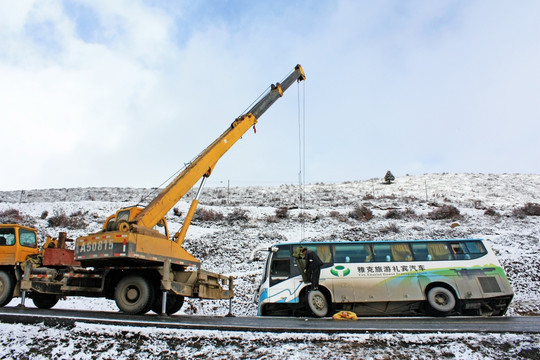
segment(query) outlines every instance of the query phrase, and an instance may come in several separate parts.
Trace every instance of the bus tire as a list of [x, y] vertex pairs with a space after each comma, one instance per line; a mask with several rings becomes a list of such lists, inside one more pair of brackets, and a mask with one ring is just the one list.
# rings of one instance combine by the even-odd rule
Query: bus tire
[[13, 298], [13, 292], [15, 284], [12, 275], [5, 271], [0, 271], [0, 307], [7, 305]]
[[455, 309], [457, 302], [453, 292], [446, 288], [442, 287], [434, 287], [428, 291], [427, 296], [427, 300], [429, 307], [435, 314], [435, 315], [442, 316], [446, 315], [450, 313]]
[[317, 290], [310, 290], [307, 294], [307, 300], [308, 306], [311, 311], [315, 316], [320, 317], [324, 317], [328, 315], [329, 309], [329, 304], [327, 299], [321, 291]]
[[141, 276], [135, 275], [128, 275], [119, 281], [115, 288], [114, 295], [115, 301], [119, 309], [123, 312], [129, 314], [144, 314], [150, 310], [154, 302], [154, 290], [147, 279]]
[[32, 295], [32, 300], [34, 304], [37, 308], [44, 309], [49, 309], [55, 306], [57, 303], [59, 299], [56, 295], [52, 294], [37, 294], [37, 293]]

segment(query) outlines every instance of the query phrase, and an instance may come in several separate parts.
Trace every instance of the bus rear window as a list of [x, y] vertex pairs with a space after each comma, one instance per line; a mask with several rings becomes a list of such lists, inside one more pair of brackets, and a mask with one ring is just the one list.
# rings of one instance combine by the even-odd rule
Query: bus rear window
[[420, 242], [416, 243], [412, 243], [413, 254], [416, 261], [430, 261], [461, 260], [475, 259], [485, 255], [487, 251], [481, 241], [456, 241], [447, 243], [443, 242], [438, 242], [426, 243]]
[[486, 248], [484, 246], [481, 241], [469, 241], [471, 242], [466, 242], [464, 243], [467, 249], [469, 254], [471, 254], [471, 257], [474, 258], [479, 257], [486, 254], [487, 252]]

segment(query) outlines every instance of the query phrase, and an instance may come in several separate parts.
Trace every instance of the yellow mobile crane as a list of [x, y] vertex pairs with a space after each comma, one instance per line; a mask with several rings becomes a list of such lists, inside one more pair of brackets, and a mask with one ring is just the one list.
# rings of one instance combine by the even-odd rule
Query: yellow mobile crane
[[[199, 261], [186, 251], [182, 246], [186, 233], [196, 209], [201, 191], [206, 180], [210, 175], [218, 160], [253, 126], [257, 123], [257, 119], [296, 81], [305, 80], [305, 75], [301, 66], [297, 65], [292, 73], [282, 82], [271, 86], [271, 90], [248, 111], [236, 119], [227, 130], [202, 152], [165, 188], [144, 208], [134, 207], [122, 209], [108, 218], [103, 228], [102, 232], [81, 237], [77, 239], [75, 251], [75, 259], [85, 266], [95, 266], [114, 259], [123, 258], [125, 263], [136, 262], [140, 260], [149, 261], [159, 261], [170, 260], [172, 264], [185, 265], [199, 265]], [[187, 214], [181, 229], [170, 240], [165, 216], [174, 206], [202, 177], [201, 184]], [[156, 229], [162, 227], [162, 232]]]
[[[101, 231], [77, 238], [73, 255], [69, 258], [69, 249], [44, 248], [45, 258], [55, 267], [42, 267], [26, 266], [23, 274], [14, 274], [12, 278], [22, 277], [20, 287], [23, 305], [26, 295], [30, 296], [38, 307], [49, 308], [55, 305], [60, 297], [72, 295], [113, 298], [120, 310], [127, 313], [140, 314], [152, 310], [157, 313], [173, 314], [181, 308], [185, 296], [209, 299], [231, 299], [234, 294], [232, 278], [200, 269], [200, 261], [184, 249], [182, 245], [188, 228], [195, 212], [201, 191], [217, 162], [257, 121], [260, 116], [295, 82], [305, 80], [305, 75], [301, 66], [297, 65], [294, 69], [281, 83], [277, 83], [248, 111], [234, 120], [230, 127], [201, 153], [165, 188], [145, 207], [131, 207], [121, 209], [107, 219]], [[201, 184], [180, 230], [170, 238], [165, 216], [174, 206], [201, 178]], [[67, 265], [60, 266], [63, 260]]]

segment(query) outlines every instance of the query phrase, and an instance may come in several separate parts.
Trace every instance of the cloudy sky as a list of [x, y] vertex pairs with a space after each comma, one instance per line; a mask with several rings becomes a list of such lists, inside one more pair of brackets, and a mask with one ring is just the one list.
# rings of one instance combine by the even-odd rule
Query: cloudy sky
[[305, 148], [304, 176], [307, 183], [330, 183], [383, 177], [388, 169], [398, 176], [440, 172], [540, 173], [540, 1], [508, 1], [248, 1], [133, 1], [121, 0], [64, 1], [0, 0], [0, 146], [4, 170], [0, 180], [0, 190], [102, 186], [127, 187], [159, 186], [207, 146], [271, 84], [280, 81], [298, 64], [302, 64], [308, 80], [292, 87], [260, 118], [256, 133], [249, 131], [219, 162], [208, 184], [233, 186], [298, 184], [301, 148]]

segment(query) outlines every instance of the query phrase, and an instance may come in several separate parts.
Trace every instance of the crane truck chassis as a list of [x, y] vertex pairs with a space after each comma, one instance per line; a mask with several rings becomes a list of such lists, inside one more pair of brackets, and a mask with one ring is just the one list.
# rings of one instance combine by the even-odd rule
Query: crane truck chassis
[[[232, 278], [198, 269], [190, 270], [173, 266], [168, 258], [161, 263], [149, 263], [130, 266], [112, 266], [100, 268], [83, 268], [74, 258], [74, 251], [65, 247], [66, 243], [74, 240], [67, 239], [66, 233], [60, 233], [58, 238], [46, 240], [43, 250], [38, 252], [36, 229], [14, 224], [1, 224], [0, 229], [0, 306], [6, 305], [14, 297], [21, 297], [23, 304], [28, 295], [38, 308], [52, 308], [60, 298], [69, 296], [102, 297], [115, 300], [121, 311], [132, 314], [142, 314], [151, 310], [157, 313], [173, 314], [182, 308], [184, 297], [195, 297], [207, 299], [223, 299], [230, 298], [234, 295]], [[164, 310], [160, 289], [169, 294]], [[223, 289], [223, 285], [228, 285], [228, 289]]]
[[[37, 245], [37, 230], [17, 224], [0, 224], [0, 306], [5, 306], [15, 297], [21, 297], [21, 307], [25, 304], [26, 298], [31, 298], [37, 308], [51, 308], [62, 298], [69, 296], [100, 297], [114, 300], [121, 311], [130, 314], [143, 314], [151, 310], [159, 314], [173, 314], [180, 310], [186, 297], [206, 299], [231, 299], [234, 295], [233, 277], [214, 273], [200, 269], [200, 261], [183, 248], [183, 241], [196, 209], [201, 191], [218, 160], [256, 123], [258, 118], [295, 82], [305, 80], [305, 75], [301, 66], [297, 66], [282, 82], [271, 86], [270, 91], [245, 113], [233, 121], [230, 127], [201, 153], [165, 188], [145, 208], [137, 206], [121, 209], [107, 218], [101, 231], [74, 240], [68, 239], [66, 233], [61, 232], [57, 238], [47, 237], [41, 251]], [[180, 230], [170, 238], [165, 216], [200, 178], [201, 184]], [[65, 245], [74, 241], [74, 251]]]

